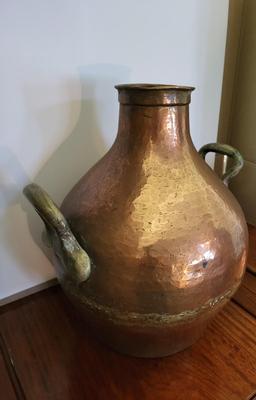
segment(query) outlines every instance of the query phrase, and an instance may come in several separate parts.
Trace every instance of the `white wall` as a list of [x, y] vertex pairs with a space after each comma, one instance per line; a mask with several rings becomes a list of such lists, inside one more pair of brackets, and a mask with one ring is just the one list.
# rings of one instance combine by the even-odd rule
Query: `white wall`
[[0, 185], [0, 299], [53, 278], [54, 272], [41, 243], [42, 222], [21, 194], [23, 186], [31, 180], [41, 184], [59, 203], [78, 179], [109, 148], [116, 134], [118, 110], [117, 95], [113, 87], [116, 83], [145, 82], [193, 85], [198, 89], [192, 94], [191, 121], [192, 137], [196, 146], [216, 140], [227, 23], [228, 0], [71, 0], [11, 0], [0, 2], [0, 45], [1, 51], [0, 74]]

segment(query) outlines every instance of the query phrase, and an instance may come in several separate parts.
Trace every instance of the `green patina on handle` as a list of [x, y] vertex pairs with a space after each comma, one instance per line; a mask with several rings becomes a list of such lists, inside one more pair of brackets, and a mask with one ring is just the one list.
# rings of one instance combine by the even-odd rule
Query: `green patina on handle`
[[69, 277], [73, 281], [79, 283], [87, 280], [90, 274], [91, 266], [91, 262], [89, 257], [84, 249], [80, 245], [71, 230], [67, 221], [59, 209], [47, 193], [36, 184], [33, 183], [26, 186], [23, 191], [24, 194], [31, 203], [46, 225], [47, 236], [54, 251], [61, 264], [65, 278]]
[[234, 160], [233, 164], [222, 177], [224, 184], [228, 185], [230, 179], [234, 177], [239, 173], [242, 168], [244, 164], [244, 161], [242, 156], [238, 150], [229, 145], [217, 143], [210, 143], [205, 145], [199, 150], [199, 154], [205, 159], [205, 157], [208, 152], [212, 152], [228, 156]]

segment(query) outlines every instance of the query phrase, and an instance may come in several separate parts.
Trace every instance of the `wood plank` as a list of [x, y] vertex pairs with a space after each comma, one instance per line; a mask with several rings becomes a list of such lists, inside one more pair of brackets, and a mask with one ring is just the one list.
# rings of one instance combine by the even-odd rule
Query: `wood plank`
[[243, 280], [242, 284], [234, 296], [235, 301], [254, 316], [256, 317], [256, 276], [250, 273], [251, 272], [246, 272]]
[[12, 383], [9, 377], [7, 368], [6, 367], [2, 352], [2, 350], [0, 347], [0, 398], [6, 400], [15, 400], [17, 399], [15, 393]]
[[248, 269], [252, 272], [256, 274], [256, 228], [252, 225], [248, 224], [249, 238], [249, 245], [248, 264]]
[[55, 287], [8, 306], [0, 316], [2, 334], [11, 351], [19, 379], [22, 383], [27, 400], [44, 400], [48, 399], [61, 400], [102, 400], [106, 399], [127, 400], [139, 399], [148, 400], [182, 400], [186, 399], [197, 400], [238, 400], [247, 399], [256, 389], [256, 320], [234, 303], [230, 303], [216, 318], [200, 341], [189, 349], [173, 356], [162, 359], [138, 359], [120, 355], [108, 349], [90, 337], [84, 324], [80, 322], [73, 309], [64, 296], [59, 287]]
[[248, 264], [247, 268], [247, 272], [246, 272], [242, 283], [240, 287], [234, 296], [234, 299], [237, 303], [254, 316], [256, 317], [256, 228], [252, 225], [248, 224], [249, 238], [249, 251], [247, 264]]

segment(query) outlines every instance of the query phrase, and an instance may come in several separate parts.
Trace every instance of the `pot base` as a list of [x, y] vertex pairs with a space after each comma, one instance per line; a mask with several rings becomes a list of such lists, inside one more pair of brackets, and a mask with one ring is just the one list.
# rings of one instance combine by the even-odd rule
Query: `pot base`
[[170, 333], [169, 341], [163, 341], [163, 337], [160, 338], [156, 337], [150, 340], [150, 338], [145, 338], [144, 333], [141, 341], [138, 335], [135, 336], [133, 340], [131, 336], [125, 341], [123, 336], [121, 340], [115, 337], [114, 339], [107, 337], [101, 338], [97, 332], [97, 339], [111, 349], [123, 355], [130, 356], [138, 358], [160, 358], [167, 357], [184, 350], [191, 346], [201, 338], [205, 329], [203, 327], [202, 331], [192, 337], [183, 338], [183, 340], [179, 339], [171, 340], [174, 339]]
[[83, 317], [92, 334], [92, 336], [112, 349], [122, 354], [142, 358], [154, 358], [165, 357], [181, 351], [193, 345], [203, 334], [208, 324], [212, 319], [220, 308], [215, 309], [205, 313], [200, 314], [193, 318], [182, 321], [167, 323], [162, 323], [151, 325], [147, 323], [143, 324], [138, 324], [128, 321], [121, 323], [108, 319], [100, 313], [93, 312], [83, 305], [77, 303], [74, 299], [69, 297], [79, 311], [79, 315]]
[[209, 321], [204, 318], [188, 323], [188, 322], [166, 327], [161, 326], [157, 327], [129, 326], [103, 326], [100, 321], [91, 327], [95, 335], [98, 339], [109, 347], [122, 354], [142, 358], [154, 358], [165, 357], [181, 351], [193, 345], [203, 334]]

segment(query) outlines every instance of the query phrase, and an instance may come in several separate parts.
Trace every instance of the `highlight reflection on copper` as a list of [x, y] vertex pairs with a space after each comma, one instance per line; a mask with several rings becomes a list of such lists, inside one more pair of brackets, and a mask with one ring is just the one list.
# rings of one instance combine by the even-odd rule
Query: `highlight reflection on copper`
[[70, 294], [75, 299], [83, 297], [83, 310], [92, 326], [99, 326], [106, 341], [122, 351], [138, 355], [162, 355], [177, 351], [192, 343], [201, 333], [203, 327], [238, 284], [244, 270], [247, 251], [247, 230], [243, 214], [237, 202], [229, 191], [199, 156], [192, 143], [189, 130], [189, 103], [192, 88], [158, 85], [126, 85], [118, 87], [120, 106], [119, 126], [116, 140], [109, 152], [81, 179], [64, 201], [62, 210], [70, 222], [74, 232], [93, 259], [95, 266], [90, 278], [79, 289], [78, 295]]

